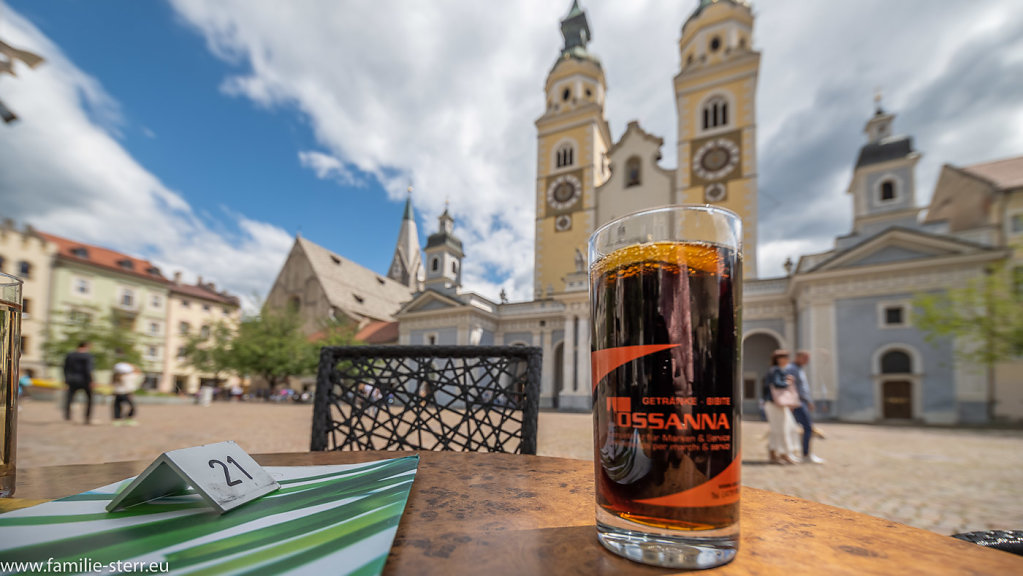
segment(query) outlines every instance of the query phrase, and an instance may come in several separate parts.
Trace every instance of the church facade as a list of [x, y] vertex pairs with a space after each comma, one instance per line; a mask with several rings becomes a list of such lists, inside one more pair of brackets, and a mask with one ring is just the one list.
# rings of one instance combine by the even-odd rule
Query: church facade
[[[892, 135], [894, 116], [878, 107], [865, 125], [866, 142], [860, 150], [847, 191], [854, 217], [853, 230], [836, 238], [832, 249], [799, 257], [783, 277], [760, 279], [757, 274], [757, 218], [756, 91], [760, 55], [752, 46], [754, 18], [748, 3], [732, 0], [703, 0], [683, 25], [678, 46], [680, 67], [673, 81], [677, 111], [677, 169], [661, 168], [663, 140], [631, 122], [616, 143], [604, 114], [607, 87], [601, 61], [586, 48], [592, 35], [585, 13], [575, 1], [560, 26], [565, 43], [544, 84], [545, 111], [537, 120], [536, 216], [533, 300], [524, 303], [495, 302], [461, 288], [462, 242], [453, 235], [453, 221], [445, 210], [421, 260], [423, 285], [397, 312], [400, 345], [519, 345], [540, 347], [543, 352], [541, 406], [566, 410], [591, 410], [590, 337], [586, 241], [595, 228], [626, 213], [657, 206], [693, 203], [723, 206], [740, 214], [744, 227], [743, 359], [744, 409], [753, 414], [758, 409], [759, 383], [773, 349], [808, 349], [812, 358], [807, 370], [820, 417], [856, 421], [911, 421], [936, 424], [979, 423], [997, 419], [1023, 420], [1023, 370], [1000, 367], [1000, 387], [991, 388], [983, 367], [964, 364], [955, 353], [968, 344], [949, 338], [932, 342], [912, 324], [912, 301], [915, 295], [958, 287], [984, 274], [993, 263], [1013, 259], [1012, 234], [992, 234], [1022, 221], [1023, 159], [1013, 160], [1021, 173], [1017, 184], [1014, 168], [997, 167], [1002, 184], [967, 182], [968, 193], [936, 191], [977, 212], [971, 221], [960, 216], [960, 206], [924, 211], [916, 202], [915, 166], [920, 157], [909, 137]], [[938, 187], [959, 185], [959, 173], [943, 175]], [[987, 207], [1001, 205], [1014, 207], [1001, 213]]]

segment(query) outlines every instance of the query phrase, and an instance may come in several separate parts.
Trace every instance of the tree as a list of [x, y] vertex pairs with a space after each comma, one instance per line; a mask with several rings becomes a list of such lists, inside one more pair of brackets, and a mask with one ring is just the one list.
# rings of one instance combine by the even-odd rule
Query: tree
[[927, 340], [932, 342], [943, 337], [953, 337], [964, 340], [969, 345], [957, 347], [957, 355], [965, 361], [982, 365], [987, 369], [989, 392], [989, 417], [993, 417], [994, 385], [994, 366], [1000, 362], [1017, 357], [1023, 352], [1023, 298], [1018, 284], [1003, 263], [989, 268], [982, 277], [971, 280], [965, 287], [939, 293], [919, 295], [914, 301], [914, 324], [926, 333]]
[[85, 341], [91, 344], [91, 352], [94, 357], [94, 367], [98, 370], [111, 369], [115, 363], [122, 361], [137, 365], [142, 364], [142, 356], [138, 349], [137, 335], [131, 327], [129, 318], [114, 313], [95, 320], [92, 315], [79, 311], [57, 314], [50, 327], [50, 333], [44, 345], [44, 358], [49, 366], [62, 366], [66, 355], [77, 348], [79, 343]]
[[221, 374], [229, 372], [238, 373], [238, 368], [233, 348], [234, 333], [231, 327], [223, 322], [217, 322], [210, 331], [208, 336], [194, 335], [188, 338], [184, 347], [183, 354], [186, 364], [203, 373], [212, 374], [215, 380], [219, 382]]

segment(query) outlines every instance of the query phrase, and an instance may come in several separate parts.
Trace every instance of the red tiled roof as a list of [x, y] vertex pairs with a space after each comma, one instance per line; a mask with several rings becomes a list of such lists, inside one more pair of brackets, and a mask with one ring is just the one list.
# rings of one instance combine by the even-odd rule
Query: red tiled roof
[[[168, 281], [160, 272], [158, 268], [149, 261], [133, 257], [126, 254], [93, 245], [75, 241], [44, 232], [39, 232], [40, 235], [57, 247], [57, 253], [59, 258], [115, 271], [124, 274], [143, 278], [160, 283], [167, 283]], [[78, 256], [71, 252], [77, 248], [86, 248], [86, 257]], [[131, 262], [131, 269], [121, 265], [122, 262]]]
[[1023, 187], [1023, 156], [1011, 158], [964, 167], [961, 169], [976, 175], [990, 182], [1001, 189]]
[[173, 293], [235, 306], [239, 306], [239, 301], [237, 297], [223, 292], [218, 292], [209, 285], [192, 285], [171, 283], [169, 290]]
[[355, 338], [368, 344], [397, 344], [399, 337], [399, 322], [388, 322], [378, 321], [369, 323], [356, 334]]

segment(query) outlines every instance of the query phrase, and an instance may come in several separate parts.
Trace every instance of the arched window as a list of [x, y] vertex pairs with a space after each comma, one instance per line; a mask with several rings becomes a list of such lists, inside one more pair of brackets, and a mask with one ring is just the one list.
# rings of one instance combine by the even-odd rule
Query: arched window
[[288, 304], [288, 308], [290, 312], [295, 313], [299, 312], [301, 305], [301, 299], [297, 296], [292, 296], [289, 300]]
[[882, 374], [901, 374], [912, 373], [912, 359], [906, 352], [899, 350], [893, 350], [884, 354], [881, 359], [880, 364]]
[[556, 168], [560, 168], [570, 166], [574, 164], [574, 148], [569, 144], [565, 144], [558, 148], [556, 152]]
[[439, 258], [435, 257], [432, 259], [431, 266], [431, 270], [435, 272], [438, 271], [439, 267]]
[[451, 266], [453, 275], [454, 274], [457, 274], [458, 268], [457, 262], [453, 261]]
[[703, 116], [703, 129], [706, 130], [719, 127], [727, 126], [729, 122], [729, 109], [727, 100], [723, 97], [717, 96], [707, 101], [702, 110]]
[[641, 184], [641, 166], [639, 157], [633, 156], [628, 159], [626, 163], [626, 181], [625, 186], [628, 187], [637, 186]]
[[891, 201], [896, 198], [896, 194], [895, 181], [888, 179], [881, 183], [880, 190], [880, 199], [882, 202]]

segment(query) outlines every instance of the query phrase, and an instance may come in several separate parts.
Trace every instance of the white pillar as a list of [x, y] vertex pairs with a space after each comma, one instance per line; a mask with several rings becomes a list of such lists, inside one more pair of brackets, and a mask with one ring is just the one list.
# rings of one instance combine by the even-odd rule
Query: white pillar
[[573, 366], [575, 317], [568, 315], [565, 319], [564, 329], [562, 378], [563, 386], [562, 394], [573, 391], [573, 377], [574, 373]]
[[584, 395], [590, 394], [592, 386], [590, 373], [590, 324], [588, 315], [582, 315], [578, 317], [578, 321], [577, 370], [577, 378], [575, 392]]
[[553, 380], [553, 358], [550, 333], [547, 329], [533, 333], [534, 345], [542, 338], [542, 345], [541, 345], [543, 357], [542, 362], [541, 387], [541, 398], [546, 397], [550, 398], [552, 396]]

